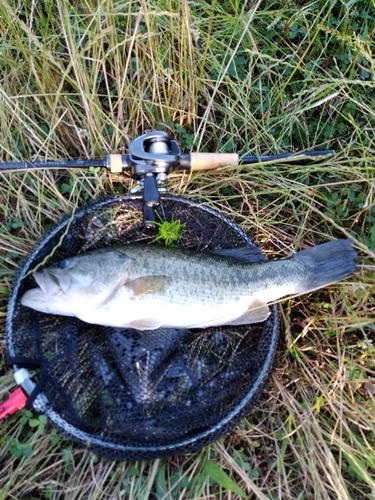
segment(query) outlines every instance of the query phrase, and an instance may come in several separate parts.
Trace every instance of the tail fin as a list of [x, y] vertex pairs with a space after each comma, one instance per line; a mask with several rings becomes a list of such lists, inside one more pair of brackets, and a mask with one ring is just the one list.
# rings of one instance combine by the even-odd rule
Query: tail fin
[[305, 293], [330, 284], [350, 275], [354, 272], [358, 256], [356, 252], [352, 247], [352, 241], [348, 239], [338, 239], [302, 251], [293, 256], [293, 260], [301, 262], [306, 272], [305, 278], [301, 284], [301, 289], [296, 293]]

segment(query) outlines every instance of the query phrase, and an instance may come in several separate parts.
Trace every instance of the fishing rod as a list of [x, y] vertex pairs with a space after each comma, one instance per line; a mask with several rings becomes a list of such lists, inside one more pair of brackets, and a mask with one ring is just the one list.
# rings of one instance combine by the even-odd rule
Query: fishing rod
[[286, 160], [297, 165], [304, 165], [324, 161], [335, 156], [335, 150], [315, 151], [310, 151], [298, 153], [289, 153], [280, 155], [240, 156], [235, 153], [181, 153], [178, 144], [168, 133], [161, 131], [155, 131], [142, 135], [129, 143], [127, 155], [117, 154], [111, 154], [101, 159], [82, 160], [44, 161], [0, 162], [0, 171], [30, 171], [42, 169], [81, 169], [93, 167], [102, 167], [114, 174], [119, 174], [125, 171], [129, 171], [132, 178], [136, 180], [138, 184], [136, 190], [143, 191], [144, 213], [144, 221], [146, 226], [152, 226], [156, 220], [154, 209], [160, 202], [159, 186], [166, 183], [171, 172], [178, 170], [188, 171], [211, 170], [222, 167], [267, 162], [272, 162]]

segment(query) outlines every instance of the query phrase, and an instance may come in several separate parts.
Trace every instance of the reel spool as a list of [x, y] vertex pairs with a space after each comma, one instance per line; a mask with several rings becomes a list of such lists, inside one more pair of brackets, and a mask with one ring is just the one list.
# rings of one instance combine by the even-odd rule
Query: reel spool
[[[246, 326], [230, 326], [185, 330], [163, 329], [147, 332], [90, 325], [74, 318], [40, 313], [20, 305], [20, 298], [26, 290], [34, 286], [31, 274], [38, 264], [49, 265], [83, 251], [133, 242], [149, 244], [156, 235], [155, 227], [144, 226], [144, 196], [134, 195], [104, 199], [79, 208], [73, 215], [63, 220], [39, 242], [20, 268], [10, 294], [6, 329], [9, 357], [15, 371], [15, 379], [29, 396], [28, 404], [46, 416], [60, 432], [98, 455], [118, 460], [148, 459], [195, 451], [228, 433], [247, 415], [257, 400], [272, 369], [277, 345], [279, 325], [278, 309], [276, 305], [265, 323]], [[208, 251], [254, 244], [250, 238], [231, 221], [212, 209], [182, 198], [162, 195], [155, 209], [163, 221], [180, 220], [186, 227], [177, 244], [183, 248]]]

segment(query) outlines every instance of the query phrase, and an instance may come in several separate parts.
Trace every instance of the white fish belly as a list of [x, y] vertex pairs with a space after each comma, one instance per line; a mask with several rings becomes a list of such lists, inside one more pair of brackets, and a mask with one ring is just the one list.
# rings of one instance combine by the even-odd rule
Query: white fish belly
[[80, 319], [93, 323], [122, 328], [135, 328], [141, 330], [150, 330], [162, 327], [183, 328], [198, 328], [221, 325], [230, 323], [244, 314], [248, 308], [251, 301], [248, 297], [243, 297], [239, 300], [229, 302], [225, 304], [202, 304], [197, 302], [169, 303], [157, 298], [143, 297], [143, 298], [123, 300], [112, 300], [111, 303], [89, 313], [85, 319], [82, 315]]

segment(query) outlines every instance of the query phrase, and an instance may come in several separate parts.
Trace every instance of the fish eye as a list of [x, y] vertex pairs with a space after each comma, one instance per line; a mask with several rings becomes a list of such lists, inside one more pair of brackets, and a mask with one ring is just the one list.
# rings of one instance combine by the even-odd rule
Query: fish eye
[[69, 264], [69, 260], [68, 259], [64, 259], [57, 264], [57, 265], [60, 269], [64, 269], [67, 268]]

